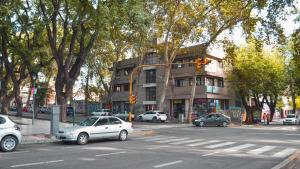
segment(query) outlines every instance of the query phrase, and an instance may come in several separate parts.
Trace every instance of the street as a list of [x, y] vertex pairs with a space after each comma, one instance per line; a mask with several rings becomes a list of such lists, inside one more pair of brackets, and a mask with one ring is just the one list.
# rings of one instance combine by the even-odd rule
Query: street
[[92, 142], [87, 145], [81, 146], [72, 143], [66, 144], [60, 142], [47, 144], [38, 144], [20, 145], [16, 152], [6, 153], [0, 153], [0, 159], [1, 169], [17, 168], [32, 169], [50, 169], [54, 168], [69, 169], [150, 169], [154, 168], [191, 169], [197, 168], [204, 169], [266, 169], [271, 168], [276, 165], [295, 152], [300, 148], [300, 135], [298, 126], [252, 126], [212, 127], [202, 127], [204, 128], [190, 126], [178, 127], [174, 124], [169, 125], [163, 124], [151, 125], [154, 130], [153, 134], [142, 136], [135, 135], [130, 137], [127, 141], [123, 142], [112, 140], [104, 140]]

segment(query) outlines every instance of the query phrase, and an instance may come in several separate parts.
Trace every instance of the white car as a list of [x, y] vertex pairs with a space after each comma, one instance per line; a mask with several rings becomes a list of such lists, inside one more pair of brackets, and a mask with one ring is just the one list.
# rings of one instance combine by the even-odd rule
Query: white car
[[77, 143], [81, 145], [86, 144], [87, 144], [89, 140], [93, 140], [107, 138], [117, 138], [121, 141], [123, 141], [127, 140], [128, 134], [132, 132], [133, 131], [132, 127], [132, 123], [126, 122], [116, 117], [108, 116], [93, 116], [79, 123], [77, 126], [60, 129], [58, 133], [56, 134], [56, 138], [65, 142], [70, 141], [77, 141]]
[[167, 116], [164, 112], [158, 111], [149, 111], [147, 112], [139, 115], [138, 118], [139, 121], [150, 121], [154, 122], [158, 121], [165, 122], [167, 120]]
[[288, 114], [286, 118], [284, 119], [283, 124], [283, 125], [290, 124], [299, 124], [300, 120], [299, 122], [298, 115], [292, 114]]
[[103, 109], [101, 110], [99, 109], [93, 112], [91, 112], [91, 115], [94, 116], [108, 116], [110, 113], [111, 112], [110, 109]]
[[1, 144], [0, 149], [3, 151], [7, 152], [14, 151], [19, 143], [20, 143], [22, 139], [22, 135], [21, 134], [20, 129], [13, 121], [8, 118], [8, 116], [2, 115], [0, 115], [0, 142]]

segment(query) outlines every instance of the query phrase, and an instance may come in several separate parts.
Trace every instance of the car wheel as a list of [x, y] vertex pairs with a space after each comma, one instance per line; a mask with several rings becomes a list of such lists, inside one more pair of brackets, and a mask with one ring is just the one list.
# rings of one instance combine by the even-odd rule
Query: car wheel
[[161, 120], [161, 123], [165, 123], [165, 120]]
[[202, 120], [199, 124], [200, 127], [203, 127], [205, 125], [203, 121]]
[[222, 125], [223, 127], [227, 127], [228, 125], [228, 123], [227, 122], [223, 122]]
[[80, 133], [77, 138], [77, 142], [79, 145], [83, 145], [88, 143], [88, 134], [84, 133]]
[[119, 135], [119, 140], [122, 141], [126, 141], [127, 139], [128, 134], [126, 130], [122, 130]]
[[9, 152], [14, 151], [18, 144], [18, 142], [16, 138], [17, 137], [11, 136], [7, 136], [3, 138], [1, 142], [1, 147], [2, 151]]
[[152, 122], [156, 122], [157, 121], [157, 117], [153, 117], [152, 120]]

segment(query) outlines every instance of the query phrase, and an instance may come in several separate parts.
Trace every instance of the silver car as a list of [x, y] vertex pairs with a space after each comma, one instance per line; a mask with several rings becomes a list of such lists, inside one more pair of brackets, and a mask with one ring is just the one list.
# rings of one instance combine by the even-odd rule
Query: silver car
[[8, 118], [8, 116], [2, 115], [0, 115], [0, 142], [1, 144], [0, 149], [3, 151], [7, 152], [14, 151], [19, 143], [20, 143], [22, 139], [22, 135], [21, 134], [20, 129], [13, 121]]
[[76, 141], [79, 145], [87, 144], [89, 140], [93, 140], [105, 138], [117, 138], [121, 141], [123, 141], [127, 140], [128, 134], [132, 132], [133, 131], [132, 127], [132, 123], [126, 122], [116, 117], [108, 116], [93, 116], [79, 123], [77, 126], [60, 129], [58, 133], [56, 134], [56, 138], [65, 142], [72, 141]]

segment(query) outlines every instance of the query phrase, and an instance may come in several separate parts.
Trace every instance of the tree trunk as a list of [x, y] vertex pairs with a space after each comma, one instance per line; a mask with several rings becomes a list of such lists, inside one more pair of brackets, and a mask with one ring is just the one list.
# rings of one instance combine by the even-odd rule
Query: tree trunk
[[90, 68], [88, 67], [86, 79], [85, 88], [85, 101], [84, 99], [85, 103], [85, 114], [88, 115], [89, 115], [88, 109], [89, 95], [89, 78]]
[[7, 116], [9, 109], [9, 98], [7, 96], [3, 96], [1, 102], [2, 103], [1, 112], [2, 114], [6, 114]]
[[16, 103], [17, 109], [17, 116], [22, 116], [22, 105], [23, 107], [22, 103], [22, 99], [20, 95], [21, 91], [20, 93], [20, 85], [18, 83], [14, 83], [14, 88], [13, 86], [14, 98]]
[[63, 91], [64, 86], [63, 81], [63, 74], [62, 70], [59, 70], [59, 74], [58, 72], [56, 80], [55, 82], [55, 86], [56, 96], [57, 103], [60, 107], [60, 119], [62, 122], [66, 122], [67, 121], [66, 110], [66, 105], [67, 103]]
[[275, 108], [276, 107], [272, 106], [270, 108], [270, 122], [274, 121], [273, 120], [273, 119], [275, 112]]
[[31, 94], [32, 90], [31, 92], [33, 85], [32, 81], [31, 84], [28, 90], [28, 95], [26, 103], [26, 106], [29, 107], [30, 101], [30, 100], [32, 93]]
[[195, 95], [196, 87], [196, 72], [195, 75], [193, 77], [193, 82], [191, 92], [191, 96], [189, 100], [188, 116], [188, 123], [191, 123], [192, 121], [191, 117], [193, 110], [193, 103]]
[[296, 112], [296, 98], [295, 93], [292, 93], [292, 102], [293, 106], [292, 104], [293, 109], [292, 110], [293, 114], [297, 113]]
[[171, 65], [169, 64], [167, 64], [165, 68], [163, 83], [163, 84], [160, 97], [158, 108], [160, 111], [164, 111], [164, 104], [167, 90], [169, 82], [169, 78], [171, 69]]

